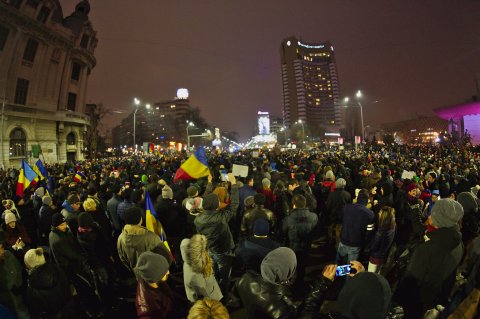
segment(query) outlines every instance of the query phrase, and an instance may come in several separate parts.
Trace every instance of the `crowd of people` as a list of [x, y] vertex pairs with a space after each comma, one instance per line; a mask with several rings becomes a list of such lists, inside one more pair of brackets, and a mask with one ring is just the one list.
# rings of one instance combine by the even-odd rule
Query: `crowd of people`
[[[354, 319], [417, 318], [472, 318], [476, 317], [480, 296], [480, 222], [479, 215], [480, 155], [465, 147], [397, 146], [367, 146], [358, 150], [340, 150], [334, 149], [241, 151], [234, 153], [211, 152], [208, 156], [210, 174], [197, 180], [174, 180], [175, 172], [188, 157], [187, 152], [98, 159], [75, 163], [45, 165], [49, 176], [25, 190], [23, 196], [15, 195], [19, 169], [0, 170], [1, 223], [0, 232], [0, 318], [157, 318], [224, 319], [240, 312], [242, 318], [342, 318]], [[154, 209], [167, 237], [160, 237], [145, 226], [151, 211], [146, 205], [147, 194], [152, 200]], [[248, 177], [233, 176], [233, 164], [248, 166]]]

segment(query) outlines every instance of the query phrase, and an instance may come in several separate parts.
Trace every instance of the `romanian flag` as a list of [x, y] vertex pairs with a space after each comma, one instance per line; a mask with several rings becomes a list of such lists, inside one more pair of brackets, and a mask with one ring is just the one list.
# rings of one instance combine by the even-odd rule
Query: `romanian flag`
[[30, 186], [35, 186], [37, 183], [36, 179], [38, 176], [25, 160], [22, 160], [22, 166], [21, 164], [20, 174], [18, 179], [16, 191], [16, 195], [22, 198], [24, 194], [24, 190]]
[[73, 178], [74, 181], [77, 182], [77, 183], [83, 181], [81, 180], [86, 178], [86, 177], [81, 171], [77, 171], [74, 177]]
[[39, 180], [42, 180], [48, 178], [48, 175], [47, 171], [42, 162], [39, 158], [33, 167], [33, 169], [38, 176]]
[[162, 225], [154, 208], [148, 191], [145, 192], [146, 212], [146, 228], [159, 236], [164, 243], [171, 255], [174, 261], [174, 258], [167, 241], [167, 237]]
[[197, 179], [202, 177], [209, 176], [210, 172], [208, 165], [204, 147], [199, 147], [180, 167], [177, 171], [174, 178], [174, 182], [180, 179], [181, 180]]

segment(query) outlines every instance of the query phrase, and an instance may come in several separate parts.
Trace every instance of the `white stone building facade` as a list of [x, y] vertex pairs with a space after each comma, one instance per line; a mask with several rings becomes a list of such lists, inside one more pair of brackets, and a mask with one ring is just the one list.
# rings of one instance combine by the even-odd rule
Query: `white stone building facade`
[[88, 16], [90, 9], [89, 2], [85, 0], [78, 3], [73, 13], [67, 17], [63, 16], [62, 8], [58, 0], [0, 0], [0, 99], [1, 105], [0, 128], [0, 166], [5, 167], [19, 167], [22, 159], [37, 160], [33, 157], [41, 150], [40, 158], [48, 163], [65, 162], [69, 160], [84, 160], [84, 134], [90, 124], [90, 119], [86, 112], [86, 93], [88, 78], [96, 63], [94, 52], [97, 45], [97, 38]]

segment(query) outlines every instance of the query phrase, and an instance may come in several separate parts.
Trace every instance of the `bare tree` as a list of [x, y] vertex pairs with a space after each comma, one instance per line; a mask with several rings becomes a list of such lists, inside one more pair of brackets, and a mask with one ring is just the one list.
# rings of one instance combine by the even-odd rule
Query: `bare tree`
[[105, 130], [105, 128], [102, 120], [105, 116], [114, 113], [109, 109], [107, 108], [101, 103], [97, 104], [86, 104], [87, 113], [90, 117], [90, 126], [85, 134], [84, 140], [84, 144], [86, 148], [87, 158], [95, 158], [98, 150], [98, 145], [100, 144], [104, 145], [106, 143], [98, 143], [101, 138], [105, 139], [105, 136], [100, 134]]

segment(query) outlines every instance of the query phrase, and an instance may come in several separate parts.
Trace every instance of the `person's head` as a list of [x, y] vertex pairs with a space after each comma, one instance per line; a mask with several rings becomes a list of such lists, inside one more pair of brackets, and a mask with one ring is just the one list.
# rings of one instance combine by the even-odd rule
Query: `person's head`
[[14, 229], [16, 226], [17, 219], [16, 218], [15, 213], [14, 215], [11, 211], [7, 210], [5, 214], [5, 223], [9, 228]]
[[220, 202], [219, 201], [218, 195], [214, 193], [210, 193], [204, 197], [202, 205], [205, 210], [211, 210], [209, 211], [216, 210], [220, 207], [219, 206]]
[[131, 201], [132, 191], [132, 189], [130, 188], [125, 188], [122, 192], [122, 199], [125, 201]]
[[194, 234], [190, 240], [186, 252], [186, 262], [192, 269], [196, 273], [202, 274], [206, 278], [210, 277], [213, 272], [212, 260], [208, 254], [207, 245], [207, 239], [204, 235], [198, 234]]
[[135, 274], [149, 285], [153, 286], [161, 282], [165, 282], [168, 278], [169, 272], [169, 265], [167, 259], [161, 255], [150, 251], [146, 251], [141, 254], [138, 258], [136, 265], [134, 269]]
[[162, 199], [166, 199], [173, 200], [173, 192], [171, 188], [169, 186], [165, 185], [162, 189]]
[[37, 248], [35, 249], [31, 249], [26, 252], [24, 258], [24, 263], [28, 270], [31, 270], [46, 263], [46, 261], [43, 250], [42, 248]]
[[44, 187], [38, 187], [35, 191], [35, 195], [40, 198], [41, 198], [45, 195], [45, 191]]
[[127, 209], [124, 214], [124, 220], [125, 224], [130, 225], [140, 225], [142, 222], [142, 210], [138, 207], [134, 206]]
[[298, 195], [294, 195], [292, 199], [293, 208], [305, 208], [307, 203], [306, 199], [303, 195], [297, 194]]
[[334, 181], [335, 176], [332, 170], [328, 170], [325, 175], [325, 179], [329, 181]]
[[78, 195], [76, 194], [72, 194], [68, 196], [67, 200], [70, 205], [74, 210], [74, 211], [78, 211], [80, 208], [81, 204], [82, 204]]
[[196, 186], [192, 185], [187, 188], [187, 193], [188, 197], [194, 197], [198, 196], [198, 190]]
[[52, 227], [62, 232], [66, 232], [67, 230], [67, 223], [64, 218], [60, 213], [56, 213], [52, 215]]
[[413, 198], [417, 196], [417, 189], [418, 187], [416, 183], [410, 183], [406, 188], [407, 195], [411, 198]]
[[92, 198], [87, 198], [83, 203], [83, 207], [85, 212], [92, 212], [96, 211], [97, 207], [95, 200]]
[[296, 255], [290, 248], [284, 247], [280, 247], [271, 251], [266, 255], [261, 264], [261, 275], [264, 280], [269, 283], [277, 285], [285, 285], [290, 284], [295, 274], [297, 263]]
[[271, 183], [270, 179], [267, 178], [263, 178], [262, 181], [262, 185], [264, 189], [270, 189], [271, 185]]
[[95, 222], [94, 221], [92, 214], [88, 212], [83, 212], [79, 214], [78, 219], [78, 226], [85, 229], [88, 229], [93, 227]]
[[249, 187], [253, 187], [254, 185], [254, 180], [253, 176], [249, 175], [249, 177], [248, 175], [246, 179], [246, 183]]
[[44, 205], [51, 206], [52, 204], [52, 198], [50, 196], [46, 195], [42, 197], [42, 204]]
[[116, 183], [115, 183], [111, 186], [110, 190], [111, 188], [112, 193], [118, 196], [120, 196], [122, 188], [120, 184]]
[[345, 318], [368, 319], [382, 319], [386, 318], [390, 309], [392, 293], [389, 285], [385, 278], [377, 274], [370, 272], [361, 272], [346, 282], [345, 286], [340, 292], [338, 299], [338, 305], [341, 313]]
[[266, 201], [266, 199], [265, 195], [261, 193], [258, 193], [254, 195], [254, 201], [255, 205], [260, 206], [264, 206]]
[[437, 174], [434, 172], [430, 172], [428, 173], [427, 174], [427, 180], [429, 183], [433, 183], [436, 179], [437, 178]]
[[439, 198], [440, 200], [440, 191], [438, 189], [434, 189], [436, 190], [433, 190], [431, 196], [432, 202], [436, 202]]
[[244, 205], [246, 210], [252, 209], [254, 206], [255, 205], [254, 196], [247, 196], [244, 201]]
[[383, 206], [379, 212], [378, 217], [378, 228], [383, 230], [395, 228], [395, 209], [391, 207], [387, 206]]
[[190, 309], [187, 319], [230, 319], [228, 311], [223, 304], [219, 301], [208, 298], [204, 298], [196, 301]]
[[458, 202], [452, 199], [446, 198], [448, 199], [441, 199], [436, 202], [432, 209], [431, 215], [429, 216], [428, 221], [429, 224], [437, 228], [449, 228], [458, 225], [464, 215], [464, 211], [462, 205]]
[[87, 194], [90, 196], [94, 196], [96, 195], [98, 191], [96, 185], [93, 183], [89, 183], [88, 187], [87, 188]]
[[345, 179], [341, 178], [340, 178], [336, 180], [335, 184], [335, 188], [338, 189], [344, 189], [346, 187], [346, 183], [347, 184]]
[[357, 203], [359, 204], [366, 205], [368, 203], [369, 197], [369, 191], [366, 189], [360, 189], [357, 196]]

